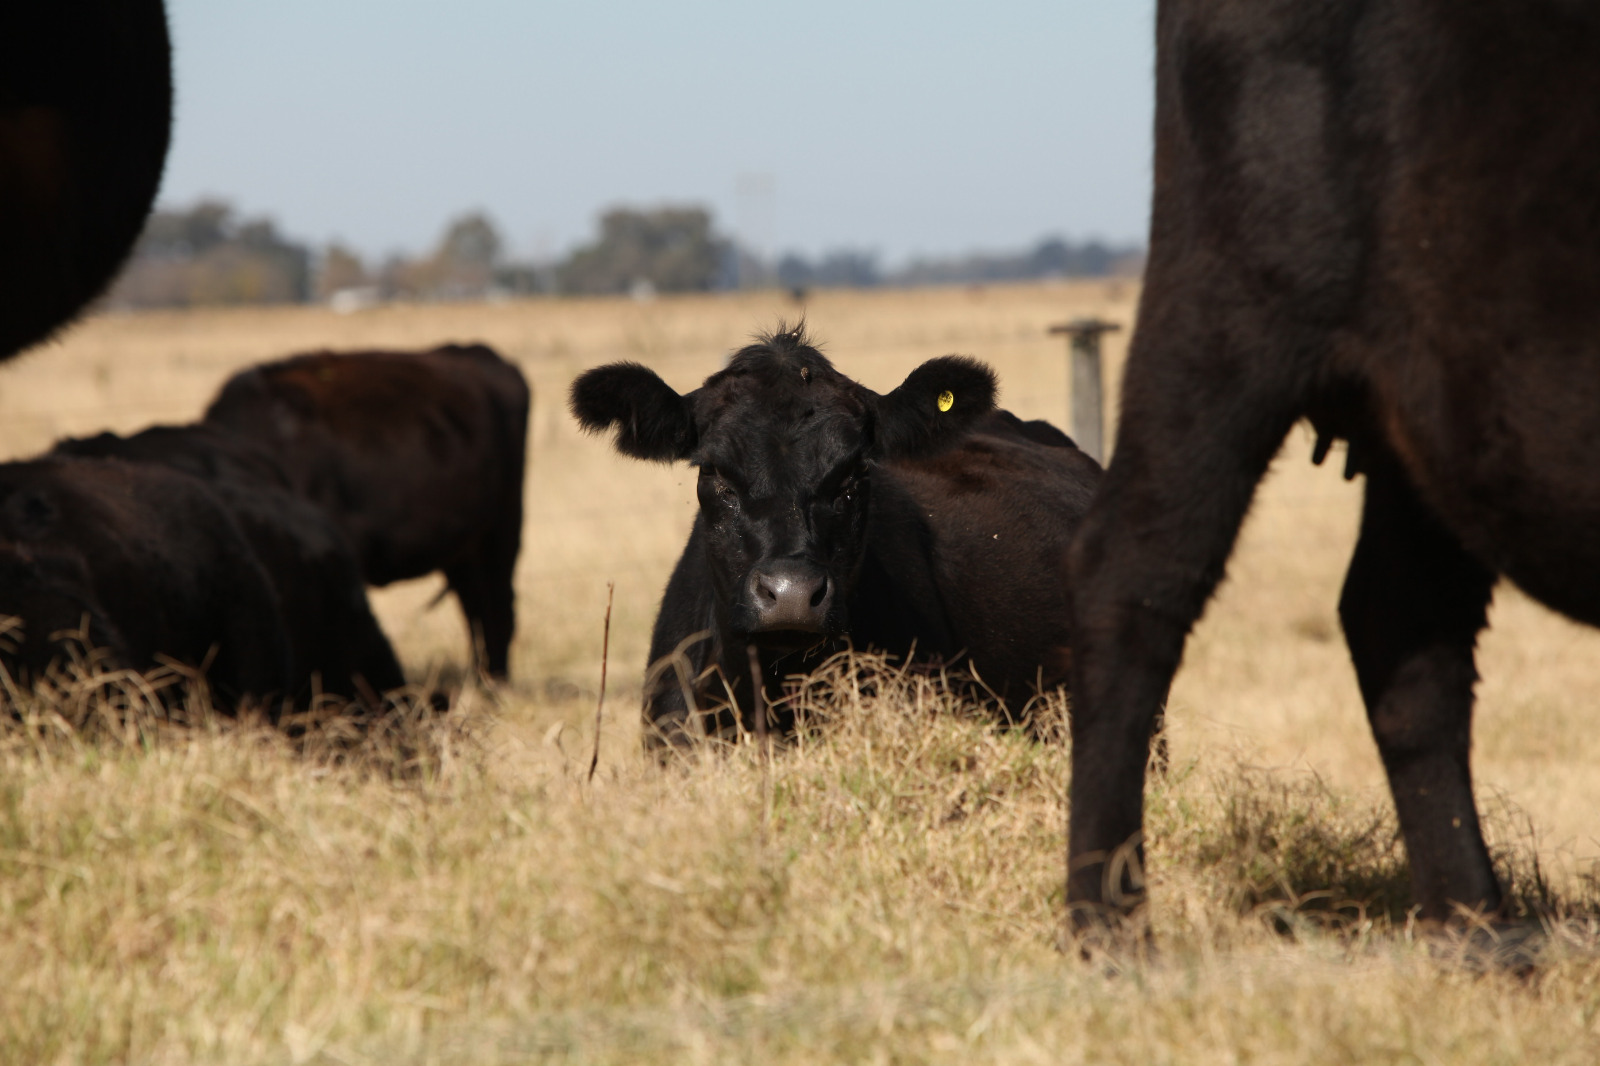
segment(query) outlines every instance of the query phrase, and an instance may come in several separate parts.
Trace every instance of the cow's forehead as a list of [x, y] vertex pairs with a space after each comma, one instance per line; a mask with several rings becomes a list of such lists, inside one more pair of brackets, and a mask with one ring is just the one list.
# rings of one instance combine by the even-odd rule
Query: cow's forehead
[[696, 418], [699, 441], [694, 461], [738, 470], [749, 479], [754, 492], [788, 483], [805, 482], [825, 475], [842, 460], [859, 451], [868, 431], [869, 410], [861, 389], [817, 357], [814, 365], [785, 352], [783, 357], [748, 362], [713, 377], [697, 397]]

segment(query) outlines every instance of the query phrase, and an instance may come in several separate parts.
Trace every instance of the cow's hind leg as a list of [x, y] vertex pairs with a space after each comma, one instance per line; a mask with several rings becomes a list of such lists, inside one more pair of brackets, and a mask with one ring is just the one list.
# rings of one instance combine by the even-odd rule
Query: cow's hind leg
[[508, 675], [509, 651], [515, 627], [515, 596], [513, 580], [517, 547], [513, 544], [508, 548], [490, 547], [477, 555], [447, 568], [445, 572], [448, 583], [457, 596], [469, 630], [475, 664], [491, 678], [503, 681]]
[[1368, 476], [1361, 532], [1340, 603], [1341, 617], [1374, 735], [1390, 782], [1410, 860], [1415, 897], [1426, 919], [1447, 919], [1457, 905], [1493, 912], [1500, 904], [1500, 891], [1483, 841], [1473, 797], [1469, 761], [1476, 635], [1483, 626], [1495, 576], [1471, 557], [1425, 507], [1399, 472], [1387, 465]]

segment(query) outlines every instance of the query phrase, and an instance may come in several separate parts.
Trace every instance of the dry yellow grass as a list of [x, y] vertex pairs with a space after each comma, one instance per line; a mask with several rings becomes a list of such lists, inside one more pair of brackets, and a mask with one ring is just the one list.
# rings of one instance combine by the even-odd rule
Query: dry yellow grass
[[[1261, 493], [1225, 586], [1192, 640], [1170, 712], [1175, 771], [1149, 802], [1158, 954], [1113, 978], [1059, 951], [1065, 751], [994, 730], [912, 679], [862, 696], [842, 677], [815, 701], [833, 720], [765, 771], [749, 750], [660, 770], [638, 754], [635, 702], [653, 608], [693, 513], [686, 471], [630, 462], [575, 432], [564, 412], [565, 384], [584, 367], [622, 357], [650, 362], [677, 388], [692, 387], [751, 332], [800, 310], [776, 294], [634, 302], [601, 300], [382, 309], [341, 317], [315, 308], [95, 318], [0, 373], [0, 455], [27, 456], [62, 435], [191, 418], [234, 368], [295, 350], [485, 339], [520, 364], [536, 388], [514, 686], [496, 695], [469, 692], [448, 721], [417, 723], [355, 754], [229, 724], [117, 734], [13, 727], [0, 738], [0, 967], [12, 977], [0, 1002], [0, 1062], [1017, 1061], [1320, 1062], [1593, 1062], [1600, 1053], [1600, 977], [1589, 883], [1599, 785], [1582, 695], [1595, 685], [1597, 638], [1502, 588], [1483, 648], [1477, 774], [1508, 863], [1526, 880], [1535, 858], [1571, 911], [1534, 978], [1474, 974], [1406, 935], [1404, 911], [1388, 904], [1403, 879], [1378, 768], [1333, 612], [1359, 509], [1359, 488], [1308, 464], [1309, 443], [1296, 431]], [[1060, 420], [1066, 408], [1064, 345], [1044, 328], [1081, 312], [1131, 321], [1134, 285], [1072, 285], [815, 295], [805, 313], [842, 369], [882, 390], [927, 356], [960, 350], [991, 361], [1013, 411]], [[461, 672], [466, 644], [452, 605], [426, 610], [436, 581], [379, 592], [375, 605], [413, 676]], [[617, 582], [610, 692], [599, 776], [585, 784], [606, 582]], [[1325, 931], [1317, 888], [1377, 901]]]

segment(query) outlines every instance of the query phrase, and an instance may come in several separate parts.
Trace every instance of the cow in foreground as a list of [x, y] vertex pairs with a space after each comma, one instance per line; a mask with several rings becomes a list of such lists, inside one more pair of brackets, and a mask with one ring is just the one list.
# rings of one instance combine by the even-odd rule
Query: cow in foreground
[[161, 0], [78, 0], [72, 3], [8, 3], [0, 23], [0, 361], [47, 337], [105, 288], [136, 240], [158, 188], [169, 140], [172, 98], [169, 39]]
[[327, 513], [353, 544], [366, 582], [378, 586], [442, 570], [466, 617], [478, 665], [492, 677], [505, 678], [515, 622], [513, 575], [521, 540], [526, 435], [531, 392], [519, 371], [487, 347], [452, 345], [422, 352], [317, 352], [256, 366], [230, 377], [205, 413], [203, 424], [254, 449], [281, 471], [289, 488]]
[[[1064, 682], [1070, 658], [1061, 560], [1100, 477], [1099, 466], [1056, 430], [994, 410], [995, 376], [976, 360], [951, 356], [924, 362], [898, 388], [882, 396], [846, 378], [797, 330], [759, 338], [689, 395], [680, 395], [646, 367], [624, 362], [587, 371], [571, 387], [573, 415], [591, 433], [617, 427], [617, 450], [635, 458], [697, 465], [700, 511], [663, 597], [650, 648], [653, 663], [679, 652], [689, 659], [694, 707], [670, 672], [646, 692], [646, 742], [683, 744], [698, 732], [690, 716], [733, 695], [745, 729], [753, 728], [755, 710], [747, 647], [757, 648], [766, 702], [782, 699], [784, 677], [803, 670], [848, 638], [854, 646], [970, 668], [1018, 715], [1035, 692]], [[711, 727], [718, 733], [733, 730], [732, 711], [723, 710]]]
[[270, 581], [278, 603], [291, 652], [289, 694], [297, 705], [310, 706], [320, 694], [359, 701], [376, 710], [380, 694], [404, 685], [405, 679], [391, 646], [371, 612], [357, 559], [337, 525], [317, 507], [291, 492], [282, 473], [258, 453], [204, 425], [155, 426], [126, 438], [112, 433], [57, 442], [53, 454], [115, 458], [158, 465], [200, 479], [231, 514]]
[[1499, 575], [1574, 618], [1600, 624], [1600, 324], [1600, 9], [1559, 0], [1396, 0], [1348, 5], [1162, 0], [1158, 14], [1155, 186], [1149, 259], [1113, 463], [1070, 554], [1075, 639], [1068, 898], [1080, 923], [1116, 914], [1143, 901], [1138, 856], [1148, 735], [1192, 624], [1218, 582], [1256, 485], [1292, 424], [1308, 417], [1323, 440], [1348, 440], [1351, 469], [1366, 476], [1364, 518], [1339, 607], [1349, 649], [1399, 815], [1422, 917], [1445, 920], [1460, 908], [1494, 913], [1503, 897], [1481, 835], [1469, 768], [1475, 641]]

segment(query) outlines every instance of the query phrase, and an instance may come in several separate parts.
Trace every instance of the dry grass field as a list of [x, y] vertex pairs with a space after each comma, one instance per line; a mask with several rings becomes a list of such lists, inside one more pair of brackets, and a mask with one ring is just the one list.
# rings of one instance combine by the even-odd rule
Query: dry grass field
[[[566, 384], [584, 367], [624, 357], [649, 363], [680, 389], [691, 388], [752, 332], [801, 311], [780, 294], [631, 301], [598, 300], [385, 308], [341, 316], [316, 308], [98, 317], [0, 371], [0, 454], [26, 457], [62, 436], [194, 418], [225, 375], [249, 363], [299, 350], [486, 340], [519, 364], [536, 389], [513, 685], [494, 693], [468, 687], [447, 718], [406, 721], [379, 738], [291, 740], [248, 722], [122, 729], [73, 718], [73, 692], [28, 704], [29, 721], [0, 732], [0, 1062], [275, 1063], [749, 1062], [1590, 1063], [1600, 1059], [1600, 908], [1591, 875], [1600, 856], [1600, 740], [1586, 702], [1600, 680], [1600, 639], [1501, 588], [1482, 648], [1476, 773], [1498, 853], [1524, 904], [1541, 907], [1550, 931], [1533, 971], [1490, 968], [1407, 925], [1402, 858], [1334, 610], [1357, 523], [1360, 487], [1308, 462], [1310, 440], [1297, 429], [1260, 493], [1224, 588], [1193, 637], [1169, 711], [1174, 769], [1150, 794], [1154, 953], [1087, 965], [1063, 947], [1064, 746], [999, 731], [919, 680], [884, 672], [864, 691], [841, 666], [805, 693], [819, 729], [766, 764], [750, 749], [660, 769], [637, 750], [637, 696], [653, 608], [693, 515], [689, 472], [625, 460], [575, 431], [563, 409]], [[1099, 283], [814, 295], [804, 313], [839, 367], [881, 391], [932, 354], [970, 352], [998, 368], [1004, 404], [1024, 417], [1064, 418], [1064, 344], [1045, 328], [1080, 313], [1131, 323], [1136, 285]], [[440, 583], [429, 579], [375, 593], [376, 610], [415, 680], [461, 678], [467, 643], [452, 602], [429, 607]], [[607, 583], [615, 582], [609, 692], [597, 775], [587, 780]], [[1127, 333], [1109, 339], [1114, 380]]]

